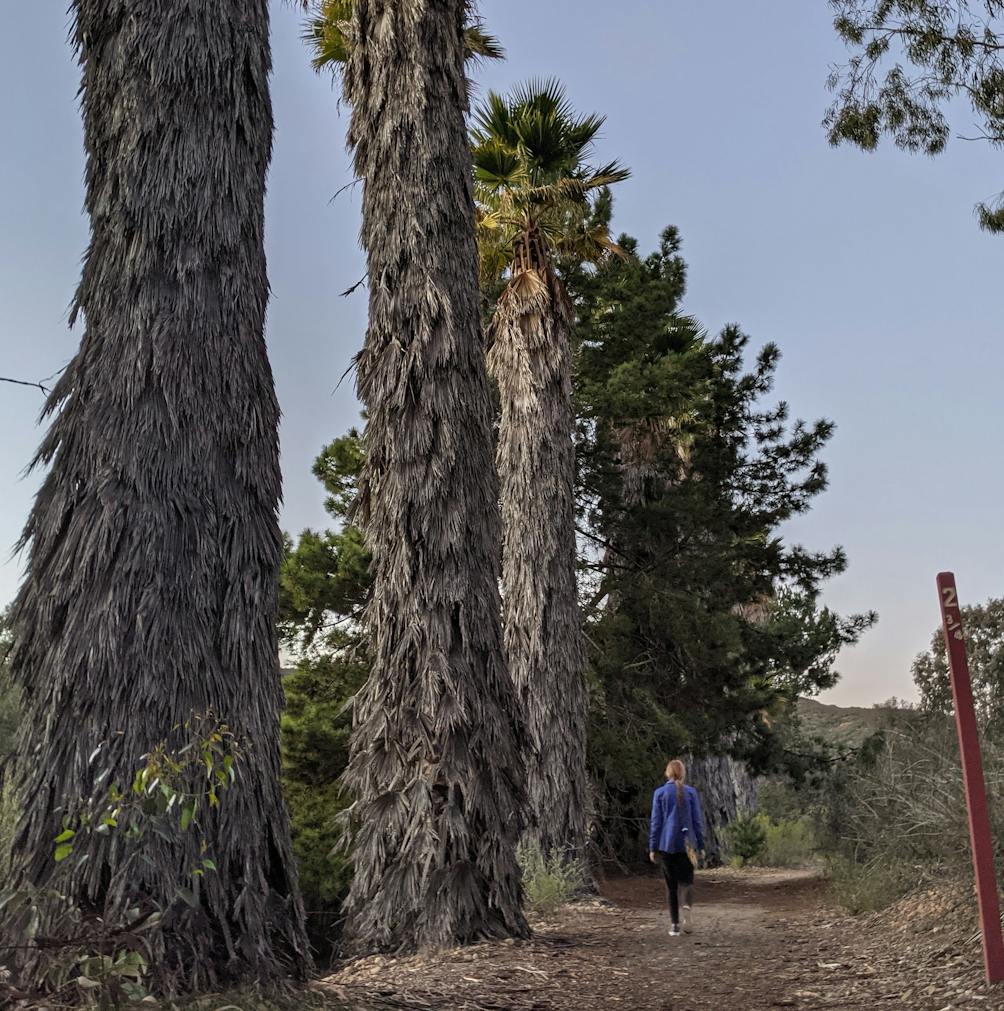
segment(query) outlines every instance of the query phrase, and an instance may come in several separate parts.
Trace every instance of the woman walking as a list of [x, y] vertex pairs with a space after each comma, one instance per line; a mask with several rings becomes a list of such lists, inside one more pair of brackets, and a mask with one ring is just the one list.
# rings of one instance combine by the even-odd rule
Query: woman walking
[[[665, 771], [667, 782], [654, 791], [649, 836], [649, 856], [652, 863], [661, 863], [666, 882], [671, 918], [670, 936], [680, 936], [681, 924], [688, 934], [692, 928], [694, 866], [698, 853], [704, 849], [704, 824], [698, 792], [693, 787], [685, 785], [686, 770], [682, 761], [673, 759], [669, 762]], [[681, 922], [680, 888], [683, 889], [682, 918]]]

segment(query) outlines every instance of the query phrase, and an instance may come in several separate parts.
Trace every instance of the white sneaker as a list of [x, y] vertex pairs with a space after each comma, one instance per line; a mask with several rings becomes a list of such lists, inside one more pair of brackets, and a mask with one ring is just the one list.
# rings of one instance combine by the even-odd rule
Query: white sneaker
[[684, 906], [682, 909], [682, 925], [683, 931], [689, 934], [693, 929], [693, 909], [689, 906]]
[[681, 935], [681, 931], [678, 924], [671, 924], [669, 932], [669, 937], [677, 937]]

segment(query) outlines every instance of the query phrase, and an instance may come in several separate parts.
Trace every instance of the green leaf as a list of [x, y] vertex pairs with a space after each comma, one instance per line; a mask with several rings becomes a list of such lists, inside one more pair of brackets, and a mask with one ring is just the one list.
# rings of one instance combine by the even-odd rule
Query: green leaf
[[186, 831], [194, 818], [196, 807], [196, 803], [194, 800], [183, 806], [181, 813], [181, 818], [180, 823], [182, 831]]
[[53, 840], [58, 844], [66, 842], [74, 838], [75, 832], [70, 829], [66, 829]]
[[61, 862], [71, 855], [73, 848], [73, 843], [64, 843], [56, 847], [54, 858], [55, 862]]

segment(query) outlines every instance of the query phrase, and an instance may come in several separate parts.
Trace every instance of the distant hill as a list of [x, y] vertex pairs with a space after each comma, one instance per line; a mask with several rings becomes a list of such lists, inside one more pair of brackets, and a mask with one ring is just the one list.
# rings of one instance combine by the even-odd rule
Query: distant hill
[[818, 736], [834, 744], [857, 746], [870, 735], [881, 729], [910, 720], [911, 716], [910, 710], [881, 705], [870, 707], [842, 707], [823, 703], [814, 699], [800, 698], [798, 702], [798, 711], [803, 731], [809, 736]]

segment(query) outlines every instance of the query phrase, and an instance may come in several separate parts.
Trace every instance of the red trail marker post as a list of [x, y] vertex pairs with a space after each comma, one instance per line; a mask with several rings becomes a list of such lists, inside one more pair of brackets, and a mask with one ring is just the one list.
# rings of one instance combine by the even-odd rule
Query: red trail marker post
[[962, 620], [954, 574], [946, 572], [936, 576], [943, 621], [943, 627], [951, 675], [951, 682], [969, 818], [969, 827], [983, 944], [986, 979], [992, 984], [1004, 981], [1004, 943], [984, 776]]

